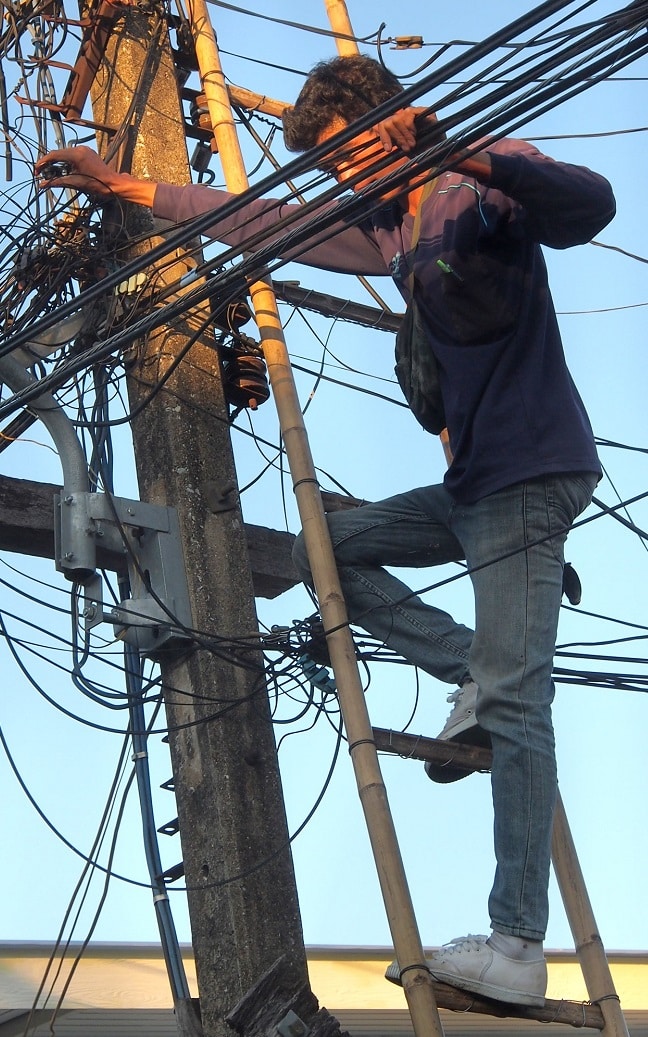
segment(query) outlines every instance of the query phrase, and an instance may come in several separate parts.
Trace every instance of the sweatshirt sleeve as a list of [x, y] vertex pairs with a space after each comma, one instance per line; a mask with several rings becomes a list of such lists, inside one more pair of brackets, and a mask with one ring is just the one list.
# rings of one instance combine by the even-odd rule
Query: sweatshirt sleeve
[[520, 141], [507, 140], [486, 149], [491, 159], [492, 169], [488, 187], [500, 191], [520, 207], [525, 233], [538, 243], [559, 249], [589, 242], [615, 215], [615, 199], [609, 182], [602, 176], [582, 166], [556, 161], [544, 155], [531, 145]]
[[[181, 187], [165, 184], [157, 184], [152, 213], [158, 217], [179, 223], [214, 210], [214, 223], [204, 231], [205, 235], [231, 246], [244, 248], [251, 237], [260, 232], [269, 232], [264, 244], [275, 241], [280, 245], [283, 230], [292, 232], [303, 222], [298, 220], [285, 227], [286, 218], [300, 212], [300, 205], [282, 203], [275, 199], [253, 199], [235, 214], [224, 219], [218, 219], [218, 210], [237, 196], [228, 192], [196, 184]], [[325, 231], [319, 232], [314, 224], [312, 239], [306, 244], [278, 249], [279, 254], [285, 259], [336, 272], [369, 275], [388, 275], [388, 270], [374, 237], [360, 226], [348, 226], [341, 221]], [[323, 206], [321, 212], [330, 211], [330, 206]], [[314, 218], [312, 214], [304, 220]]]

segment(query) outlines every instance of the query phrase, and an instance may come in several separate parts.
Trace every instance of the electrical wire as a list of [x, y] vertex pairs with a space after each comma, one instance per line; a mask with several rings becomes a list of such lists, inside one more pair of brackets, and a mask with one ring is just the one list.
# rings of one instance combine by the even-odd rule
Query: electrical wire
[[[114, 460], [112, 453], [112, 442], [107, 431], [117, 423], [110, 415], [109, 398], [111, 391], [116, 392], [122, 370], [118, 357], [133, 331], [136, 335], [143, 325], [138, 324], [137, 316], [149, 305], [151, 296], [140, 295], [134, 303], [133, 307], [123, 319], [129, 326], [129, 333], [119, 338], [119, 320], [114, 326], [117, 330], [117, 337], [113, 336], [111, 345], [114, 355], [111, 360], [110, 351], [104, 355], [101, 349], [89, 348], [75, 356], [71, 356], [67, 348], [52, 360], [44, 359], [43, 373], [48, 367], [53, 368], [39, 387], [42, 392], [43, 385], [55, 385], [61, 393], [67, 392], [76, 395], [77, 421], [78, 427], [88, 433], [89, 441], [89, 464], [93, 485], [97, 488], [104, 485], [112, 492]], [[39, 276], [35, 278], [32, 292], [25, 292], [13, 281], [10, 286], [10, 297], [12, 304], [20, 297], [16, 332], [25, 334], [28, 330], [33, 334], [35, 325], [37, 334], [41, 333], [34, 321], [34, 316], [51, 307], [50, 328], [59, 323], [61, 307], [69, 307], [67, 312], [72, 314], [80, 307], [91, 308], [107, 296], [124, 278], [124, 270], [136, 273], [144, 269], [143, 265], [126, 264], [121, 270], [115, 269], [88, 294], [88, 288], [83, 288], [79, 296], [74, 285], [75, 274], [80, 274], [82, 281], [83, 263], [88, 264], [88, 253], [80, 249], [78, 256], [78, 265], [73, 269], [67, 267], [47, 272], [51, 276], [45, 288], [41, 287]], [[270, 683], [273, 690], [275, 707], [277, 711], [275, 722], [282, 727], [300, 723], [309, 716], [309, 710], [313, 718], [310, 727], [314, 726], [320, 717], [325, 716], [329, 723], [336, 724], [337, 740], [330, 771], [319, 798], [303, 824], [290, 836], [293, 840], [313, 815], [329, 784], [343, 735], [338, 716], [339, 709], [333, 700], [316, 702], [312, 689], [307, 689], [299, 679], [294, 661], [282, 657], [278, 663], [273, 663], [265, 656], [264, 660], [263, 675]], [[565, 683], [591, 683], [598, 680], [600, 687], [631, 687], [635, 690], [643, 690], [640, 675], [634, 674], [619, 675], [618, 681], [614, 675], [600, 671], [591, 674], [575, 670], [560, 670], [559, 674]], [[88, 662], [96, 663], [97, 656], [88, 637], [84, 644], [77, 649], [78, 659], [75, 665], [76, 675], [84, 684], [85, 688], [97, 697], [96, 705], [106, 708], [112, 695], [119, 696], [120, 692], [111, 690], [108, 686], [103, 688], [92, 678], [87, 678], [81, 671]], [[223, 653], [223, 657], [235, 663], [240, 660], [236, 653], [248, 646], [239, 642], [219, 639], [213, 632], [196, 631], [197, 637], [196, 643], [202, 650], [212, 650]], [[94, 248], [100, 251], [105, 247], [100, 235], [98, 214], [95, 209], [78, 217], [77, 227], [84, 226], [90, 228], [89, 233]], [[39, 223], [39, 233], [33, 235], [31, 248], [56, 249], [57, 240], [47, 228], [48, 217], [44, 217]], [[476, 76], [461, 86], [462, 94], [451, 95], [455, 102], [459, 96], [467, 97], [469, 89], [477, 89], [483, 87], [483, 81]], [[13, 238], [0, 259], [0, 266], [7, 261], [20, 240], [25, 241], [22, 231]], [[222, 699], [223, 710], [201, 719], [196, 723], [208, 723], [218, 719], [227, 709], [236, 707], [236, 703]], [[171, 399], [172, 395], [166, 380], [157, 380], [152, 386], [153, 393], [142, 405], [141, 409], [160, 391], [168, 392]], [[214, 280], [224, 286], [225, 292], [233, 290], [234, 274], [229, 274], [225, 278], [220, 272]], [[309, 235], [321, 232], [322, 226], [315, 218], [303, 240], [303, 246], [308, 247]], [[603, 505], [604, 509], [615, 515], [620, 507], [631, 505], [642, 497], [638, 496], [613, 508]], [[627, 530], [641, 536], [646, 536], [628, 517], [625, 523]], [[379, 661], [380, 649], [372, 645], [366, 656], [373, 661]], [[168, 310], [163, 316], [168, 320], [185, 312], [181, 308]], [[507, 94], [494, 92], [492, 103], [506, 103]], [[294, 702], [294, 711], [288, 716], [279, 716], [279, 709], [286, 709], [289, 702]], [[129, 421], [140, 412], [136, 407], [130, 412], [125, 405], [125, 420]], [[502, 47], [510, 47], [518, 54], [522, 52], [522, 45], [501, 43]], [[329, 380], [322, 372], [325, 354], [323, 352], [318, 380]], [[32, 75], [23, 56], [21, 66], [27, 76]], [[64, 203], [59, 209], [49, 208], [49, 212], [62, 214], [66, 209]], [[167, 689], [166, 694], [186, 694], [182, 689]], [[224, 880], [231, 883], [246, 876], [249, 872]], [[269, 857], [255, 865], [254, 870], [264, 866], [273, 857]], [[126, 707], [133, 696], [128, 692], [123, 692]], [[264, 442], [252, 429], [251, 436], [259, 443]], [[6, 642], [15, 646], [18, 642], [14, 639], [8, 638], [5, 629]], [[337, 189], [333, 189], [329, 197], [333, 202], [337, 196]], [[39, 148], [44, 142], [44, 134], [39, 130]], [[224, 262], [233, 262], [237, 258], [233, 252]], [[145, 725], [138, 729], [138, 722], [131, 726], [143, 734]], [[9, 23], [16, 29], [15, 17], [12, 13]], [[119, 730], [105, 727], [100, 729], [122, 734]], [[160, 691], [159, 683], [151, 683], [150, 687]], [[88, 364], [95, 365], [91, 373], [87, 373]], [[110, 867], [106, 872], [107, 880], [113, 873]], [[554, 100], [547, 92], [547, 105]], [[151, 884], [136, 883], [145, 888], [151, 888]], [[30, 263], [34, 263], [37, 257], [29, 255]], [[283, 733], [280, 743], [289, 734], [298, 732]], [[524, 97], [518, 105], [524, 105], [528, 102]], [[281, 853], [285, 846], [279, 848], [275, 853]], [[9, 338], [6, 345], [17, 340]], [[302, 165], [302, 170], [307, 172], [307, 165]], [[608, 657], [594, 657], [602, 661]], [[77, 301], [83, 295], [85, 302]], [[260, 693], [261, 684], [254, 694]], [[546, 47], [548, 39], [541, 41]], [[298, 22], [295, 27], [304, 28]], [[137, 260], [138, 264], [143, 264], [144, 260]], [[150, 256], [146, 256], [146, 262], [150, 261]], [[279, 449], [279, 460], [283, 456]], [[38, 110], [32, 106], [32, 113]], [[462, 571], [460, 578], [467, 573]], [[397, 660], [389, 659], [392, 664]], [[314, 373], [304, 369], [309, 374]]]
[[[592, 83], [583, 82], [583, 76], [591, 74], [593, 69], [604, 68], [609, 74], [609, 66], [621, 60], [617, 52], [610, 53], [607, 46], [605, 56], [596, 61], [591, 65], [584, 68], [581, 61], [575, 77], [566, 81], [568, 89], [567, 95], [572, 96]], [[376, 113], [372, 113], [372, 119], [379, 118], [382, 113], [389, 114], [401, 104], [405, 104], [416, 97], [423, 90], [420, 83], [416, 87], [404, 92], [395, 102], [386, 102]], [[536, 92], [540, 95], [534, 97], [533, 90], [527, 97], [525, 102], [526, 106], [535, 105], [535, 112], [542, 111], [542, 105], [547, 97], [551, 103], [555, 103], [554, 96], [557, 89], [565, 90], [565, 84], [558, 83], [549, 90]], [[277, 177], [273, 174], [260, 183], [264, 186], [249, 189], [248, 197], [256, 197], [270, 189]], [[501, 43], [504, 34], [500, 33], [486, 41], [477, 50], [479, 54], [487, 53]], [[632, 60], [636, 53], [640, 52], [643, 45], [636, 42], [624, 44], [624, 61]], [[493, 119], [490, 125], [486, 119], [486, 127], [481, 122], [479, 127], [474, 129], [469, 136], [474, 135], [472, 140], [476, 140], [478, 133], [489, 132], [494, 132]], [[505, 114], [508, 120], [522, 110], [520, 104], [516, 107], [511, 108], [510, 103], [500, 113], [500, 117]], [[593, 34], [593, 42], [595, 46], [599, 40], [609, 39], [609, 31], [606, 36], [605, 27], [604, 27]], [[491, 96], [491, 103], [496, 103], [505, 98], [505, 92], [496, 89]], [[326, 152], [326, 147], [322, 144], [319, 149], [314, 149], [312, 153], [313, 164], [318, 164], [320, 151]], [[205, 217], [193, 222], [196, 232], [206, 225]], [[431, 80], [438, 81], [438, 73], [433, 77], [427, 77], [423, 82], [428, 89], [433, 85]], [[526, 24], [529, 19], [525, 18], [511, 24], [516, 31], [521, 23]], [[531, 81], [531, 74], [527, 73], [525, 77], [520, 77], [522, 86]], [[358, 122], [353, 128], [356, 132], [364, 122], [369, 123], [369, 118]], [[229, 214], [228, 207], [224, 206], [220, 214], [226, 218]], [[301, 166], [300, 160], [296, 160], [291, 166], [297, 171]], [[344, 131], [339, 138], [341, 144], [350, 131]], [[481, 116], [483, 112], [483, 99], [481, 99], [478, 110]], [[293, 175], [291, 170], [288, 166], [284, 171], [285, 175]], [[177, 241], [177, 235], [171, 235], [175, 242], [181, 245], [181, 241]], [[511, 124], [507, 121], [506, 131], [510, 131]], [[246, 242], [246, 247], [253, 247], [251, 242]], [[413, 169], [409, 169], [406, 175], [411, 175]], [[15, 341], [20, 345], [20, 336]], [[265, 262], [266, 257], [262, 255], [261, 260]], [[466, 60], [465, 55], [462, 59], [464, 65]], [[110, 279], [105, 287], [110, 287]], [[305, 237], [312, 238], [312, 233]], [[548, 6], [555, 7], [555, 3]], [[511, 32], [511, 27], [506, 31]], [[451, 65], [456, 66], [456, 61]], [[245, 199], [245, 194], [240, 197]], [[627, 53], [630, 47], [631, 53]], [[473, 59], [477, 56], [473, 54]]]

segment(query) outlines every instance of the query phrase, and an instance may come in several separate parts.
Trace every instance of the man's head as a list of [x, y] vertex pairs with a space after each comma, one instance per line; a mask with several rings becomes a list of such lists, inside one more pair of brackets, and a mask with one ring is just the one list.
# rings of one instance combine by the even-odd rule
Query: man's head
[[284, 138], [286, 146], [291, 151], [307, 151], [325, 137], [333, 124], [339, 129], [366, 114], [403, 89], [396, 77], [377, 61], [364, 55], [335, 58], [318, 64], [311, 71], [293, 107], [283, 112]]

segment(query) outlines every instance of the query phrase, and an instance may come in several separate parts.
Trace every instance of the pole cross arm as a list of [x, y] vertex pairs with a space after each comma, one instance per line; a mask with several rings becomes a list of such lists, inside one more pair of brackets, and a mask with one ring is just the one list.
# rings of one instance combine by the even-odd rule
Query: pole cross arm
[[[54, 496], [62, 493], [61, 485], [0, 476], [0, 551], [13, 552], [35, 557], [54, 558], [54, 510], [52, 504]], [[259, 598], [272, 599], [299, 583], [300, 579], [292, 561], [291, 554], [294, 537], [291, 533], [245, 522], [245, 532], [255, 594]], [[123, 574], [127, 573], [127, 563], [123, 540], [116, 544], [116, 549], [105, 536], [95, 540], [96, 564], [99, 568]]]

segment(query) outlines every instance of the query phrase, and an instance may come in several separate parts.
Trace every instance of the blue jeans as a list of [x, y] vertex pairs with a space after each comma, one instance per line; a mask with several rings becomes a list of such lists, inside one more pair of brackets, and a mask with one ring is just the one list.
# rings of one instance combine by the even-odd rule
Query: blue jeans
[[[562, 589], [563, 548], [570, 525], [590, 501], [598, 478], [594, 473], [570, 473], [537, 478], [511, 486], [469, 505], [456, 504], [442, 485], [419, 488], [381, 502], [327, 516], [349, 618], [440, 681], [461, 684], [469, 674], [479, 686], [476, 713], [480, 726], [490, 733], [493, 752], [491, 779], [494, 811], [494, 838], [497, 867], [489, 904], [492, 928], [500, 932], [532, 939], [544, 939], [547, 921], [551, 834], [557, 783], [551, 705], [554, 694], [552, 670]], [[382, 566], [426, 567], [466, 559], [475, 596], [475, 631], [456, 623], [449, 614], [424, 602]], [[310, 572], [301, 535], [295, 543], [294, 560], [305, 582], [310, 582]]]

